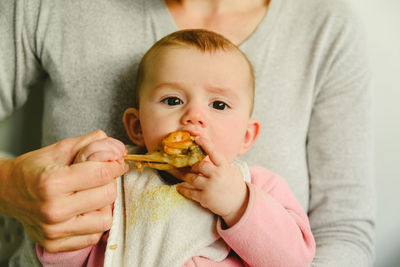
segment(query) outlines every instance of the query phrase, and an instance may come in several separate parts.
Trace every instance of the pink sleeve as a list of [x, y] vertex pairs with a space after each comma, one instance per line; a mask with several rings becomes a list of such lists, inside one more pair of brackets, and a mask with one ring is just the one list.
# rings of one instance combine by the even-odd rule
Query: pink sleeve
[[244, 261], [250, 266], [293, 266], [297, 267], [310, 265], [315, 253], [315, 242], [312, 234], [307, 216], [302, 207], [293, 194], [284, 179], [261, 167], [255, 166], [250, 169], [252, 180], [252, 184], [248, 184], [249, 194], [249, 201], [247, 209], [241, 219], [234, 225], [227, 229], [222, 229], [221, 222], [218, 222], [217, 231], [225, 241], [240, 257]]
[[103, 235], [99, 242], [95, 245], [82, 249], [68, 252], [50, 253], [44, 250], [40, 245], [36, 244], [36, 248], [37, 256], [42, 266], [47, 267], [63, 267], [63, 266], [67, 267], [71, 266], [78, 267], [86, 266], [89, 267], [99, 266], [103, 266], [104, 260], [104, 256], [106, 248], [108, 236], [108, 232]]
[[83, 249], [72, 251], [66, 252], [50, 253], [44, 250], [40, 245], [36, 244], [36, 250], [38, 258], [43, 267], [64, 266], [86, 266], [87, 260], [90, 253], [93, 247], [88, 247]]

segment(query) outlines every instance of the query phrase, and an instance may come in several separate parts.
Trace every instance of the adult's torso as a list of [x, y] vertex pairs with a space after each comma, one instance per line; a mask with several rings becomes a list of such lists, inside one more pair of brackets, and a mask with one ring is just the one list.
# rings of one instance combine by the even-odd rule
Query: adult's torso
[[[41, 47], [40, 60], [48, 75], [45, 91], [45, 105], [43, 125], [43, 144], [46, 145], [67, 137], [76, 136], [97, 129], [103, 129], [110, 135], [128, 143], [121, 120], [123, 111], [134, 103], [134, 85], [138, 63], [145, 52], [153, 43], [167, 34], [178, 30], [165, 5], [162, 0], [80, 1], [58, 1], [43, 2], [38, 22], [37, 33]], [[262, 123], [261, 135], [253, 148], [243, 157], [251, 164], [259, 164], [279, 174], [284, 177], [305, 209], [308, 205], [308, 177], [306, 147], [307, 131], [314, 98], [319, 85], [319, 72], [320, 58], [314, 55], [323, 53], [324, 46], [318, 47], [320, 26], [324, 23], [324, 14], [318, 15], [314, 0], [295, 1], [289, 0], [272, 0], [265, 17], [255, 31], [240, 47], [253, 64], [256, 77], [255, 107], [253, 116], [258, 118]]]

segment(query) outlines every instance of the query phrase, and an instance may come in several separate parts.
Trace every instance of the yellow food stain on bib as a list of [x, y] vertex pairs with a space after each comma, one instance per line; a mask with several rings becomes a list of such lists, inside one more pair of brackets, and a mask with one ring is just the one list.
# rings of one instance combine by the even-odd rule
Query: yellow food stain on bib
[[129, 218], [129, 226], [134, 226], [138, 220], [146, 220], [149, 222], [154, 222], [162, 219], [167, 217], [172, 208], [182, 205], [189, 200], [177, 192], [176, 185], [162, 185], [160, 186], [156, 186], [149, 190], [142, 192], [139, 196], [132, 199], [131, 207], [128, 214]]

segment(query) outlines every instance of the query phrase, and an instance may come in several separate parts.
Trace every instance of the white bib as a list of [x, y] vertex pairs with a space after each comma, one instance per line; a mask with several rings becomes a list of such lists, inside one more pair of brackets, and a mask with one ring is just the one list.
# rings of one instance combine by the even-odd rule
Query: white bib
[[[118, 195], [114, 204], [113, 221], [107, 244], [104, 266], [144, 266], [148, 267], [155, 266], [182, 266], [186, 261], [195, 256], [202, 256], [217, 262], [226, 258], [229, 252], [229, 248], [216, 232], [217, 216], [197, 203], [182, 196], [176, 190], [176, 185], [170, 185], [163, 181], [157, 172], [146, 167], [142, 173], [132, 170], [118, 180]], [[241, 170], [245, 180], [249, 181], [250, 177], [247, 165], [242, 162], [234, 162]]]

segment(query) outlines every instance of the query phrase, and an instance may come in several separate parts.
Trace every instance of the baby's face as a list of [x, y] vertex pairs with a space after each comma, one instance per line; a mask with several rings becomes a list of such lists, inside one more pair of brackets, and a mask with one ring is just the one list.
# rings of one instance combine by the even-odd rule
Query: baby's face
[[206, 137], [212, 140], [218, 152], [223, 154], [230, 161], [244, 152], [242, 147], [248, 126], [252, 99], [251, 77], [248, 63], [238, 52], [218, 51], [211, 54], [202, 52], [194, 48], [168, 47], [150, 59], [146, 67], [146, 74], [141, 88], [139, 117], [146, 147], [150, 150], [161, 143], [162, 138], [172, 131], [183, 130], [188, 131], [193, 135]]

